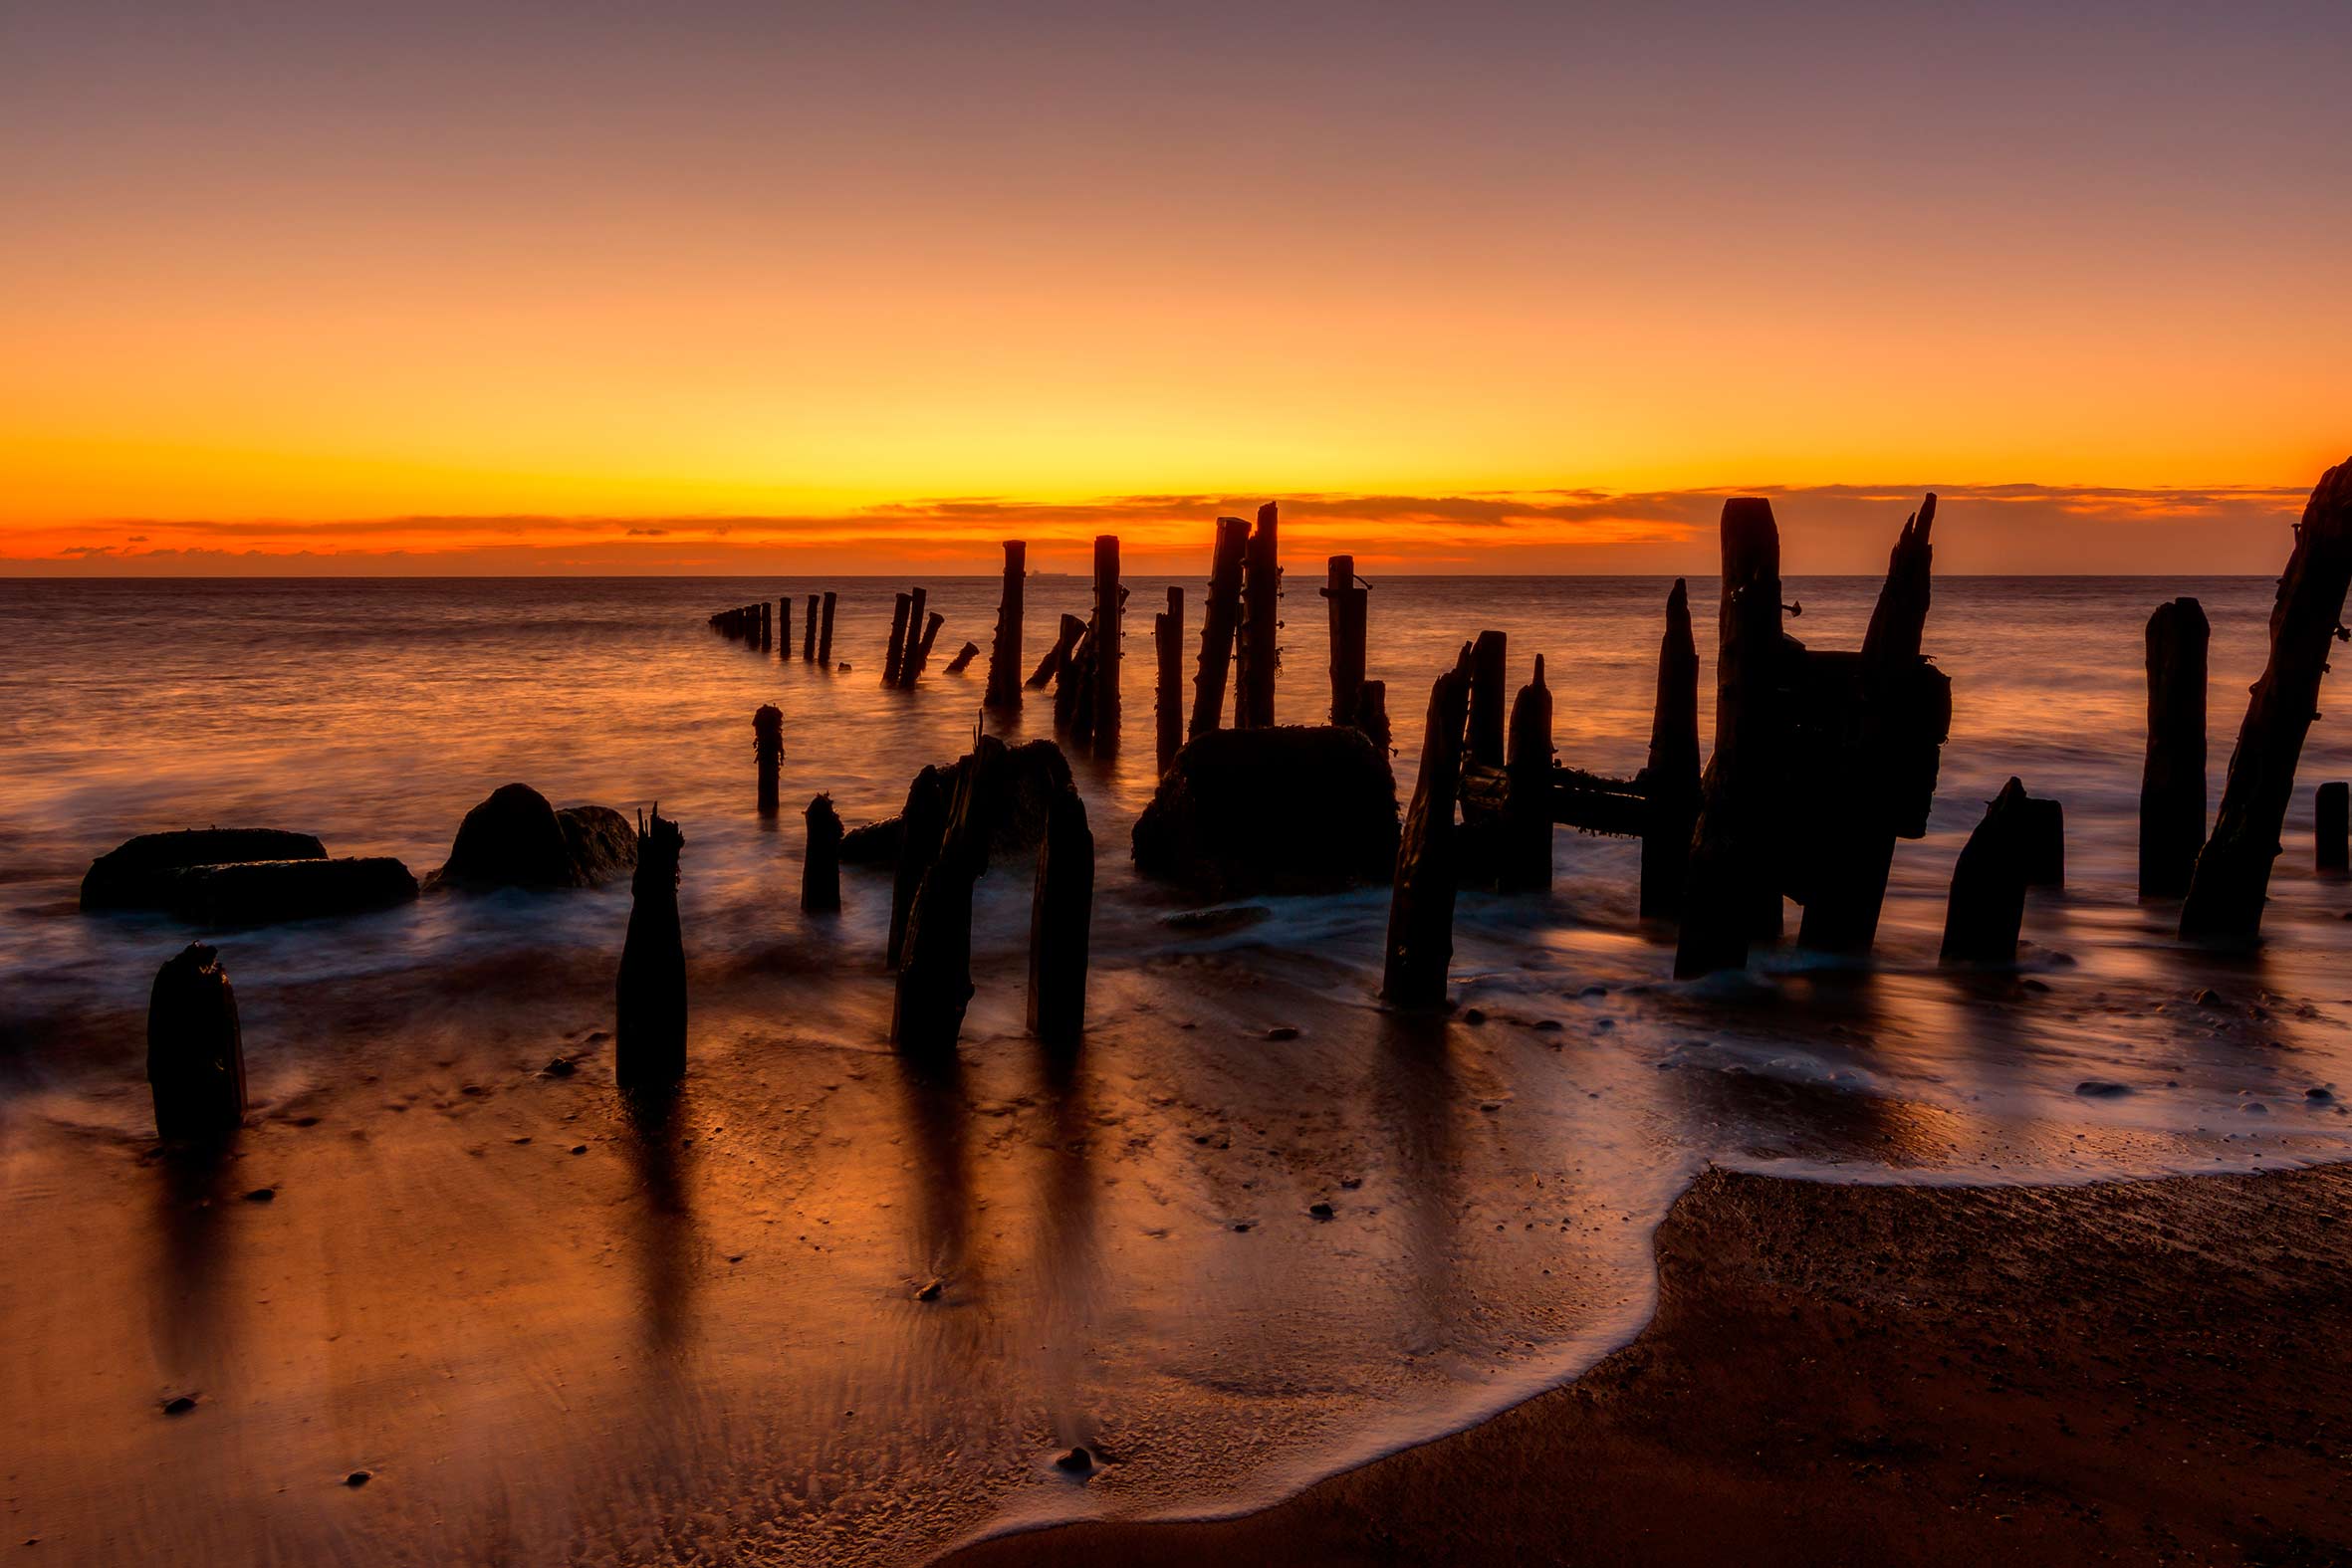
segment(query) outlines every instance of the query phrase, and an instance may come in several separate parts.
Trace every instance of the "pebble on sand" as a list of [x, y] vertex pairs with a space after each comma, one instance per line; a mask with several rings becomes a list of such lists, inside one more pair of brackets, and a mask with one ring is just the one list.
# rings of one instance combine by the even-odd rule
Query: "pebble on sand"
[[1082, 1473], [1090, 1471], [1093, 1466], [1092, 1457], [1084, 1447], [1074, 1447], [1056, 1459], [1057, 1466], [1067, 1472]]
[[350, 1487], [355, 1488], [365, 1485], [372, 1477], [372, 1471], [365, 1468], [358, 1468], [351, 1471], [345, 1479], [345, 1484]]

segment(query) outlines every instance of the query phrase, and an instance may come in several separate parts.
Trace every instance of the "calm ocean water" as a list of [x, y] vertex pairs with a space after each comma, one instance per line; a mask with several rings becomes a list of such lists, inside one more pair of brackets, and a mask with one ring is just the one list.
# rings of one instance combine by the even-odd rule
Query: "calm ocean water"
[[[0, 1283], [19, 1353], [0, 1372], [15, 1524], [63, 1561], [909, 1560], [975, 1531], [1044, 1518], [1239, 1508], [1570, 1376], [1637, 1328], [1650, 1304], [1649, 1230], [1707, 1161], [1851, 1181], [2077, 1180], [2341, 1157], [2348, 1137], [2351, 885], [2311, 874], [2310, 786], [2352, 774], [2352, 722], [2323, 719], [2307, 749], [2260, 954], [2232, 960], [2183, 950], [2132, 888], [2149, 609], [2194, 593], [2212, 618], [2212, 797], [2263, 647], [2268, 579], [1942, 579], [1926, 642], [1955, 683], [1955, 720], [1929, 837], [1901, 845], [1876, 965], [1845, 974], [1766, 952], [1749, 977], [1671, 985], [1671, 948], [1633, 919], [1635, 845], [1559, 832], [1547, 898], [1463, 897], [1455, 988], [1488, 1021], [1411, 1022], [1374, 1007], [1387, 890], [1269, 901], [1245, 924], [1171, 927], [1185, 901], [1132, 875], [1126, 834], [1152, 787], [1150, 615], [1164, 583], [1132, 578], [1120, 756], [1072, 759], [1100, 847], [1088, 1044], [1075, 1066], [1045, 1063], [1021, 1031], [1028, 867], [997, 866], [980, 886], [974, 1009], [954, 1072], [913, 1073], [884, 1046], [886, 878], [851, 869], [837, 922], [800, 915], [800, 803], [825, 789], [851, 824], [895, 811], [913, 771], [967, 748], [985, 672], [936, 673], [965, 638], [988, 644], [994, 579], [930, 581], [945, 627], [920, 691], [878, 685], [894, 581], [659, 580], [0, 581], [0, 1165], [11, 1255], [53, 1260]], [[132, 833], [211, 823], [283, 826], [431, 870], [469, 805], [516, 779], [564, 803], [652, 804], [683, 824], [695, 1066], [678, 1118], [649, 1128], [621, 1113], [603, 1044], [628, 891], [430, 899], [388, 914], [218, 937], [240, 999], [258, 1114], [226, 1169], [195, 1177], [152, 1159], [138, 1028], [154, 968], [191, 935], [164, 918], [83, 919], [74, 890], [91, 857]], [[1388, 680], [1408, 793], [1428, 682], [1482, 626], [1510, 633], [1513, 685], [1544, 653], [1563, 762], [1630, 774], [1645, 744], [1665, 579], [1395, 578], [1373, 585], [1371, 674]], [[1933, 963], [1952, 860], [1985, 801], [2011, 773], [2067, 807], [2069, 887], [2032, 898], [2018, 976], [1947, 976]], [[713, 609], [830, 587], [841, 591], [834, 671], [742, 649], [705, 629]], [[1314, 722], [1325, 702], [1323, 605], [1294, 560], [1280, 716]], [[1792, 633], [1820, 647], [1858, 646], [1876, 580], [1791, 578]], [[749, 716], [764, 701], [786, 712], [785, 815], [755, 816]], [[1085, 611], [1083, 580], [1032, 579], [1028, 660], [1060, 610]], [[1075, 1442], [1107, 1460], [1083, 1482], [1050, 1463]], [[1051, 734], [1050, 703], [1034, 697], [1008, 735]], [[1715, 583], [1693, 580], [1706, 657]], [[154, 1415], [178, 1391], [202, 1396], [184, 1422]]]

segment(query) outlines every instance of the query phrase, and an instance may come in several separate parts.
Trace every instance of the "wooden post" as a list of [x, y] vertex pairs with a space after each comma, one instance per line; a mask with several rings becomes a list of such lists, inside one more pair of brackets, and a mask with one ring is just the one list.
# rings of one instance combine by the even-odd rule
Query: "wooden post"
[[764, 705], [756, 711], [754, 722], [757, 777], [757, 809], [762, 816], [775, 815], [779, 807], [779, 766], [784, 753], [781, 710], [773, 705]]
[[802, 646], [802, 657], [805, 662], [814, 662], [816, 657], [820, 596], [813, 593], [806, 596]]
[[2206, 830], [2207, 706], [2209, 623], [2197, 598], [2183, 597], [2157, 606], [2146, 628], [2146, 664], [2148, 684], [2147, 739], [2139, 805], [2138, 886], [2142, 899], [2181, 897], [2187, 892]]
[[1098, 536], [1094, 542], [1093, 636], [1095, 658], [1092, 674], [1092, 742], [1099, 753], [1115, 752], [1120, 739], [1123, 588], [1120, 584], [1120, 546], [1117, 536]]
[[2318, 784], [2314, 796], [2314, 869], [2322, 873], [2340, 873], [2348, 870], [2348, 818], [2352, 818], [2352, 785], [2344, 782], [2329, 782]]
[[1021, 672], [1026, 571], [1026, 541], [1004, 541], [1005, 560], [999, 614], [991, 646], [985, 706], [1017, 711], [1022, 704]]
[[2264, 672], [2254, 686], [2232, 759], [2212, 835], [2199, 858], [2182, 915], [2181, 936], [2199, 940], [2249, 943], [2257, 938], [2271, 862], [2277, 854], [2300, 751], [2317, 711], [2319, 689], [2333, 638], [2339, 637], [2347, 585], [2352, 582], [2352, 459], [2325, 473], [2306, 507], [2270, 618], [2270, 650]]
[[2014, 963], [2027, 881], [2025, 822], [2027, 799], [2020, 782], [2012, 777], [1992, 803], [1957, 859], [1953, 877], [1941, 950], [1941, 962], [2004, 965]]
[[831, 649], [836, 597], [835, 591], [828, 590], [823, 593], [822, 614], [822, 629], [820, 635], [818, 662], [827, 670], [832, 669]]
[[1330, 722], [1336, 726], [1355, 723], [1358, 694], [1365, 678], [1368, 590], [1356, 584], [1353, 556], [1337, 555], [1327, 559], [1325, 586], [1320, 590], [1326, 599], [1330, 652]]
[[632, 886], [633, 899], [617, 981], [614, 1067], [616, 1081], [625, 1089], [660, 1088], [681, 1081], [686, 1069], [687, 1005], [686, 978], [677, 896], [682, 836], [677, 823], [661, 817], [655, 808], [649, 829], [640, 818]]
[[977, 644], [968, 640], [961, 647], [948, 664], [943, 667], [943, 674], [953, 675], [963, 673], [981, 650]]
[[232, 987], [213, 947], [192, 943], [160, 967], [151, 989], [147, 1027], [147, 1072], [158, 1138], [169, 1140], [200, 1140], [227, 1136], [240, 1127], [246, 1102], [246, 1083], [239, 1019]]
[[1367, 680], [1359, 687], [1354, 724], [1384, 757], [1392, 751], [1393, 738], [1385, 701], [1385, 681]]
[[989, 837], [1007, 755], [1003, 741], [985, 734], [955, 767], [953, 790], [936, 854], [921, 875], [910, 912], [895, 989], [890, 1038], [900, 1048], [921, 1054], [953, 1049], [974, 989], [970, 973], [972, 900], [974, 884], [987, 867]]
[[2065, 885], [2065, 859], [2062, 803], [2054, 799], [2027, 796], [2019, 818], [2019, 849], [2025, 882], [2030, 887], [2061, 888]]
[[772, 608], [764, 598], [757, 608], [757, 637], [760, 648], [765, 651], [772, 647], [774, 633]]
[[1219, 727], [1239, 623], [1244, 560], [1249, 541], [1250, 525], [1240, 518], [1218, 518], [1211, 572], [1204, 612], [1193, 708], [1187, 738], [1196, 738]]
[[1702, 780], [1702, 805], [1693, 840], [1675, 969], [1678, 980], [1745, 966], [1752, 937], [1777, 930], [1779, 891], [1772, 872], [1774, 820], [1783, 729], [1776, 696], [1781, 622], [1778, 538], [1768, 501], [1759, 498], [1729, 498], [1722, 514], [1723, 595], [1720, 607], [1716, 745]]
[[1239, 630], [1239, 674], [1234, 728], [1265, 728], [1274, 726], [1277, 668], [1279, 660], [1280, 576], [1277, 503], [1268, 502], [1260, 508], [1255, 529], [1246, 547], [1242, 618]]
[[886, 942], [886, 968], [895, 972], [901, 965], [908, 921], [922, 876], [938, 853], [949, 804], [947, 776], [935, 766], [925, 766], [912, 782], [900, 818], [901, 834], [894, 878], [891, 912]]
[[1069, 735], [1074, 742], [1090, 739], [1094, 718], [1092, 682], [1096, 661], [1092, 628], [1074, 617], [1064, 617], [1077, 625], [1077, 635], [1056, 674], [1055, 719], [1057, 731]]
[[916, 651], [921, 642], [926, 622], [927, 589], [917, 586], [910, 591], [908, 616], [898, 658], [897, 673], [891, 684], [907, 688], [914, 686], [913, 673], [916, 667]]
[[1507, 674], [1507, 635], [1499, 630], [1481, 630], [1474, 645], [1469, 712], [1468, 755], [1471, 762], [1490, 767], [1503, 767], [1506, 760], [1505, 694]]
[[1458, 878], [1454, 818], [1472, 674], [1472, 646], [1465, 644], [1455, 667], [1434, 681], [1416, 786], [1402, 828], [1387, 931], [1382, 997], [1393, 1005], [1406, 1008], [1443, 1007], [1452, 948], [1452, 924]]
[[1095, 847], [1082, 799], [1074, 789], [1063, 789], [1053, 797], [1040, 847], [1034, 889], [1029, 963], [1028, 1027], [1049, 1045], [1065, 1046], [1077, 1043], [1083, 1031]]
[[806, 839], [801, 907], [805, 913], [831, 913], [840, 910], [839, 871], [839, 849], [844, 827], [827, 793], [821, 793], [814, 797], [805, 811]]
[[1155, 715], [1156, 766], [1163, 776], [1183, 743], [1182, 689], [1183, 628], [1183, 590], [1179, 585], [1167, 588], [1167, 609], [1154, 617], [1154, 643], [1156, 660]]
[[920, 612], [925, 590], [917, 589], [909, 626], [907, 645], [901, 661], [900, 685], [912, 690], [917, 684], [925, 668], [944, 616], [939, 612], [930, 612], [919, 639], [914, 633], [913, 615]]
[[1550, 776], [1552, 768], [1552, 698], [1544, 681], [1544, 658], [1539, 654], [1534, 657], [1532, 681], [1518, 692], [1510, 718], [1506, 838], [1498, 870], [1498, 889], [1505, 892], [1547, 890], [1552, 882]]
[[790, 659], [792, 652], [793, 639], [792, 632], [792, 598], [783, 595], [777, 602], [777, 621], [778, 625], [777, 648], [780, 659]]
[[1645, 764], [1636, 781], [1650, 807], [1641, 848], [1639, 910], [1642, 919], [1678, 919], [1688, 876], [1691, 841], [1700, 803], [1700, 757], [1697, 724], [1698, 662], [1685, 580], [1678, 578], [1669, 592], [1657, 670], [1652, 729]]
[[882, 682], [886, 686], [897, 685], [908, 630], [912, 595], [905, 591], [896, 594], [888, 649], [886, 653]]
[[1056, 639], [1026, 684], [1028, 688], [1037, 689], [1058, 680], [1086, 629], [1084, 620], [1065, 612], [1059, 616]]

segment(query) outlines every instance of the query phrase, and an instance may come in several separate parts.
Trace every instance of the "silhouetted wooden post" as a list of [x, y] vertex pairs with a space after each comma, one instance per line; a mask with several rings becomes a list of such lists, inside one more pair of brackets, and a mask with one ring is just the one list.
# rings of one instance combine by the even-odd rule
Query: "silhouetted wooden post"
[[946, 824], [931, 864], [923, 872], [911, 907], [894, 994], [891, 1038], [900, 1048], [919, 1053], [947, 1051], [954, 1047], [974, 988], [970, 973], [973, 884], [987, 868], [989, 839], [1007, 754], [1003, 741], [983, 734], [956, 767]]
[[772, 608], [764, 598], [758, 607], [757, 613], [759, 645], [764, 652], [772, 647], [774, 631]]
[[1356, 584], [1353, 556], [1337, 555], [1327, 559], [1326, 582], [1321, 591], [1326, 600], [1330, 650], [1331, 724], [1350, 725], [1356, 721], [1358, 694], [1365, 678], [1369, 590]]
[[779, 766], [784, 753], [781, 710], [773, 705], [764, 705], [756, 711], [754, 722], [758, 812], [763, 815], [775, 815], [779, 807]]
[[2027, 796], [2019, 818], [2019, 848], [2025, 880], [2029, 887], [2063, 888], [2065, 881], [2065, 859], [2062, 803], [2054, 799]]
[[633, 898], [616, 985], [615, 1079], [622, 1088], [657, 1088], [681, 1081], [686, 1069], [687, 1006], [686, 977], [677, 899], [682, 835], [677, 823], [661, 817], [655, 808], [649, 829], [640, 818], [632, 886]]
[[827, 793], [821, 793], [814, 797], [805, 811], [806, 839], [801, 907], [805, 913], [830, 913], [840, 910], [839, 871], [839, 848], [844, 828]]
[[1182, 685], [1183, 633], [1183, 591], [1179, 585], [1167, 588], [1167, 610], [1154, 616], [1154, 641], [1156, 665], [1155, 704], [1156, 765], [1164, 775], [1183, 742]]
[[836, 600], [836, 592], [827, 590], [823, 595], [823, 614], [818, 657], [820, 663], [828, 670], [832, 668], [831, 648]]
[[802, 648], [802, 657], [805, 662], [814, 662], [817, 656], [817, 643], [820, 597], [817, 593], [808, 594], [805, 609]]
[[2313, 813], [2314, 869], [2322, 873], [2342, 873], [2348, 868], [2348, 828], [2352, 828], [2352, 786], [2344, 782], [2327, 782], [2319, 784], [2314, 791]]
[[1919, 672], [1932, 589], [1932, 533], [1937, 497], [1931, 492], [1901, 530], [1865, 635], [1859, 663], [1861, 710], [1858, 736], [1841, 767], [1819, 784], [1828, 797], [1818, 803], [1816, 840], [1798, 850], [1811, 861], [1798, 945], [1810, 951], [1865, 954], [1874, 945], [1897, 836], [1917, 836], [1926, 823], [1905, 817], [1917, 796], [1907, 765], [1916, 754], [1921, 726]]
[[1120, 546], [1117, 536], [1098, 536], [1094, 543], [1094, 602], [1093, 639], [1095, 656], [1092, 674], [1092, 739], [1097, 752], [1115, 751], [1120, 740], [1123, 590], [1120, 584]]
[[1958, 858], [1953, 875], [1941, 951], [1941, 962], [2006, 965], [2014, 962], [2027, 882], [2026, 851], [2024, 831], [2027, 799], [2020, 782], [2012, 777], [1992, 802]]
[[2146, 627], [2146, 663], [2148, 682], [2147, 739], [2139, 805], [2138, 885], [2141, 898], [2175, 898], [2186, 894], [2205, 835], [2209, 623], [2197, 598], [2183, 597], [2157, 606]]
[[927, 589], [919, 586], [912, 589], [909, 595], [909, 610], [903, 640], [900, 645], [897, 672], [891, 684], [911, 688], [914, 684], [917, 650], [921, 643], [926, 621]]
[[1354, 723], [1384, 757], [1392, 750], [1393, 738], [1385, 701], [1385, 682], [1380, 680], [1365, 680], [1359, 688]]
[[1498, 888], [1505, 892], [1544, 890], [1552, 883], [1550, 784], [1552, 762], [1552, 699], [1544, 681], [1544, 658], [1535, 655], [1531, 682], [1518, 692], [1510, 717], [1506, 840], [1498, 869]]
[[2318, 692], [2333, 637], [2338, 637], [2348, 583], [2352, 583], [2352, 459], [2325, 473], [2306, 506], [2270, 619], [2270, 649], [2264, 672], [2254, 686], [2230, 765], [2212, 835], [2199, 858], [2182, 915], [2181, 935], [2193, 939], [2249, 943], [2257, 937], [2271, 861], [2277, 856], [2297, 761], [2310, 725], [2317, 717]]
[[1471, 645], [1465, 644], [1455, 667], [1434, 681], [1416, 785], [1402, 827], [1386, 940], [1382, 997], [1393, 1005], [1407, 1008], [1434, 1008], [1444, 1005], [1452, 945], [1452, 924], [1458, 880], [1454, 810], [1459, 787], [1472, 670]]
[[1692, 835], [1699, 809], [1701, 769], [1697, 725], [1698, 662], [1685, 580], [1678, 578], [1669, 592], [1657, 670], [1652, 729], [1645, 764], [1636, 780], [1650, 807], [1641, 849], [1639, 911], [1643, 919], [1679, 918], [1688, 877]]
[[902, 591], [895, 596], [892, 624], [881, 683], [891, 687], [897, 685], [909, 628], [912, 594]]
[[1082, 799], [1072, 788], [1054, 795], [1040, 847], [1034, 888], [1029, 964], [1028, 1026], [1039, 1039], [1051, 1045], [1064, 1046], [1076, 1043], [1083, 1033], [1095, 848]]
[[1188, 740], [1219, 728], [1239, 623], [1244, 560], [1250, 538], [1250, 523], [1240, 518], [1218, 518], [1210, 576], [1205, 603], [1193, 709], [1188, 729]]
[[1080, 632], [1056, 676], [1055, 715], [1057, 731], [1066, 734], [1074, 744], [1090, 739], [1094, 720], [1092, 685], [1096, 665], [1095, 642], [1092, 627], [1080, 621]]
[[1761, 498], [1729, 498], [1722, 513], [1723, 594], [1720, 611], [1716, 748], [1703, 776], [1701, 811], [1694, 835], [1674, 974], [1681, 980], [1746, 965], [1751, 937], [1776, 932], [1779, 894], [1772, 872], [1774, 821], [1783, 728], [1775, 690], [1780, 650], [1779, 540], [1768, 502]]
[[1503, 767], [1506, 760], [1505, 695], [1507, 675], [1507, 635], [1499, 630], [1481, 630], [1474, 645], [1469, 709], [1467, 750], [1469, 761], [1489, 767]]
[[792, 630], [792, 598], [783, 595], [777, 602], [777, 649], [780, 659], [790, 659], [792, 652], [793, 641]]
[[1005, 560], [999, 614], [991, 644], [985, 706], [1014, 711], [1022, 706], [1021, 671], [1026, 573], [1026, 541], [1004, 541]]
[[1234, 728], [1267, 728], [1275, 723], [1276, 680], [1279, 660], [1280, 576], [1277, 503], [1268, 502], [1260, 508], [1255, 529], [1246, 546], [1242, 617], [1239, 629], [1239, 673]]
[[963, 673], [981, 650], [976, 643], [967, 640], [948, 664], [943, 667], [943, 674], [953, 675]]
[[921, 610], [924, 590], [916, 589], [914, 608], [910, 612], [910, 621], [907, 648], [902, 657], [900, 685], [912, 690], [917, 684], [925, 668], [944, 616], [938, 612], [929, 612], [919, 638], [915, 635], [913, 619]]
[[891, 913], [886, 942], [886, 969], [896, 971], [901, 965], [908, 922], [921, 879], [938, 853], [949, 807], [949, 781], [939, 768], [926, 765], [913, 780], [900, 817], [901, 835], [894, 877]]
[[1061, 677], [1086, 629], [1086, 622], [1074, 615], [1064, 613], [1059, 616], [1055, 641], [1025, 685], [1033, 689], [1042, 688]]
[[246, 1102], [246, 1083], [239, 1021], [233, 989], [213, 947], [192, 943], [160, 967], [152, 986], [147, 1020], [147, 1071], [158, 1137], [169, 1140], [199, 1140], [227, 1136], [240, 1127]]

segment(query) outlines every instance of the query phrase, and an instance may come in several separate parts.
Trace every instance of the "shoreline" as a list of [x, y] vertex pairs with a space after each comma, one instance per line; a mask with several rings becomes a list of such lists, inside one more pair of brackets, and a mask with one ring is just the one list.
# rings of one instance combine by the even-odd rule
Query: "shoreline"
[[2072, 1186], [1860, 1186], [1709, 1170], [1678, 1198], [1656, 1233], [1658, 1308], [1635, 1339], [1576, 1378], [1478, 1424], [1331, 1476], [1269, 1508], [1207, 1521], [1081, 1521], [969, 1541], [936, 1560], [962, 1568], [1116, 1560], [1131, 1568], [1205, 1562], [1953, 1563], [1996, 1561], [2352, 1563], [2352, 1163], [2250, 1174], [2201, 1174]]

